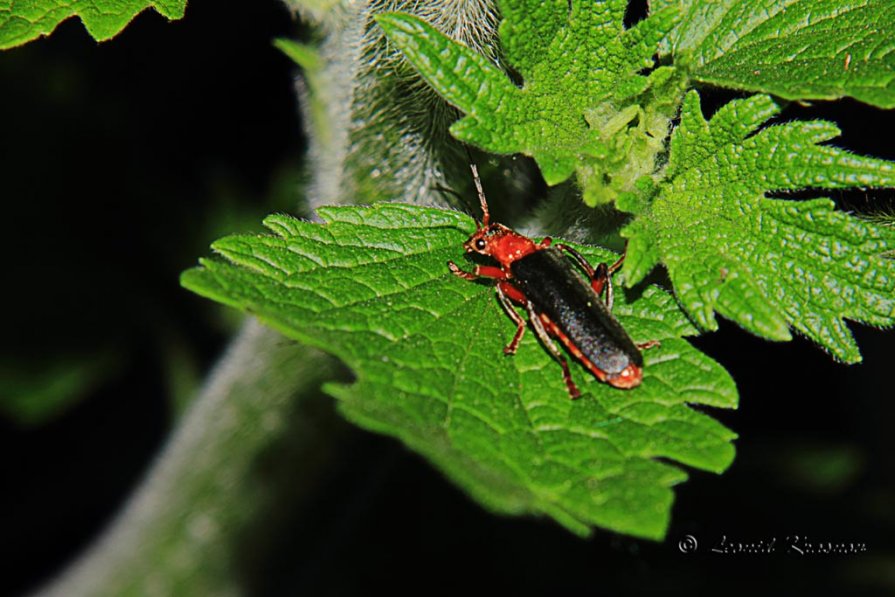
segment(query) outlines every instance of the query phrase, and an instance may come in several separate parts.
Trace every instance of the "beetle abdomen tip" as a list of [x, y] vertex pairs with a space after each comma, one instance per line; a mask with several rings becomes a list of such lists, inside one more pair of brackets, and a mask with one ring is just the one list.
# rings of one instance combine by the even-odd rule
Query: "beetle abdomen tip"
[[636, 365], [630, 364], [617, 374], [606, 379], [607, 383], [614, 387], [622, 389], [630, 389], [638, 386], [642, 383], [643, 374], [642, 369]]

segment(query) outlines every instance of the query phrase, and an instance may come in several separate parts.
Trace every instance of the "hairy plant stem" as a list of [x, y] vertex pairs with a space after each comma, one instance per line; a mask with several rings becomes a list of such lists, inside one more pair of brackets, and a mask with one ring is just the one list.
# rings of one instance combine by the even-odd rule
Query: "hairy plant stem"
[[297, 507], [328, 459], [330, 445], [337, 442], [346, 425], [334, 414], [331, 400], [319, 394], [320, 384], [337, 376], [338, 362], [323, 353], [297, 344], [251, 320], [245, 323], [133, 496], [92, 548], [39, 594], [65, 596], [215, 594], [243, 594], [251, 573], [245, 553], [260, 534], [257, 526], [272, 516], [269, 510], [288, 493], [292, 507]]

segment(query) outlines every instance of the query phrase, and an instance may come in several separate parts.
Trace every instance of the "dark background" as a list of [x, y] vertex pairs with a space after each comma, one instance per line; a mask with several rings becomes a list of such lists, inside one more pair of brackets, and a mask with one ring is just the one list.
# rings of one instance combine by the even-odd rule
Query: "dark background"
[[[49, 38], [0, 54], [0, 111], [2, 115], [3, 237], [5, 320], [0, 345], [4, 375], [37, 378], [76, 362], [103, 362], [82, 386], [81, 399], [45, 424], [28, 426], [0, 416], [0, 562], [0, 593], [18, 594], [42, 581], [95, 538], [136, 483], [167, 436], [180, 408], [227, 342], [237, 318], [180, 288], [178, 278], [221, 234], [259, 230], [260, 216], [274, 210], [300, 211], [302, 135], [292, 90], [293, 64], [270, 45], [274, 37], [301, 34], [301, 27], [276, 1], [233, 3], [193, 0], [183, 21], [170, 23], [151, 12], [139, 16], [117, 39], [97, 45], [76, 21], [66, 22]], [[895, 413], [888, 375], [895, 361], [895, 334], [852, 325], [866, 359], [860, 367], [836, 365], [810, 342], [766, 343], [722, 322], [721, 330], [695, 342], [731, 372], [742, 394], [739, 411], [711, 413], [740, 434], [735, 464], [722, 477], [693, 471], [691, 480], [679, 487], [667, 542], [658, 544], [600, 532], [582, 541], [546, 520], [497, 518], [484, 512], [422, 461], [391, 440], [356, 430], [342, 440], [341, 457], [321, 481], [308, 516], [285, 516], [247, 582], [252, 594], [352, 594], [372, 588], [440, 593], [491, 588], [519, 594], [562, 588], [589, 593], [646, 590], [686, 594], [709, 588], [726, 594], [843, 589], [875, 595], [895, 591], [895, 442], [889, 432]], [[846, 133], [836, 143], [858, 152], [894, 159], [892, 114], [848, 102], [789, 107], [784, 117], [821, 117], [837, 121]], [[803, 536], [812, 541], [862, 542], [868, 547], [864, 555], [714, 554], [708, 550], [725, 536], [732, 542]], [[845, 209], [867, 212], [871, 203], [864, 192], [833, 195]], [[681, 554], [677, 542], [688, 533], [700, 543], [696, 554]], [[892, 193], [875, 193], [875, 203], [891, 210]], [[709, 95], [717, 104], [730, 96]]]

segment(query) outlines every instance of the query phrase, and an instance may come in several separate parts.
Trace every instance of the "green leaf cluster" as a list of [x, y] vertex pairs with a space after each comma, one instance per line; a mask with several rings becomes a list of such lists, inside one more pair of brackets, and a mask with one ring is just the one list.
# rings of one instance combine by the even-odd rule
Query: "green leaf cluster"
[[895, 323], [895, 278], [888, 254], [893, 250], [891, 229], [836, 211], [830, 199], [799, 201], [768, 198], [770, 193], [796, 190], [882, 187], [893, 186], [893, 163], [858, 156], [824, 144], [839, 134], [829, 122], [798, 122], [756, 130], [780, 111], [780, 104], [763, 95], [726, 105], [708, 124], [702, 116], [696, 91], [690, 92], [680, 114], [681, 123], [668, 135], [688, 86], [702, 81], [743, 90], [766, 91], [791, 100], [850, 96], [883, 106], [895, 105], [895, 54], [891, 37], [875, 35], [880, 23], [895, 23], [895, 4], [865, 0], [827, 3], [810, 0], [691, 2], [654, 2], [652, 15], [627, 29], [621, 24], [627, 2], [571, 2], [571, 10], [518, 0], [499, 2], [506, 18], [500, 29], [508, 63], [524, 80], [519, 89], [501, 69], [413, 17], [394, 14], [378, 18], [388, 34], [436, 91], [467, 114], [452, 129], [458, 138], [494, 152], [521, 152], [535, 157], [549, 185], [563, 180], [575, 170], [585, 204], [614, 200], [616, 207], [635, 216], [621, 233], [629, 239], [628, 281], [635, 284], [661, 263], [667, 270], [679, 301], [701, 330], [716, 329], [715, 311], [768, 340], [789, 340], [791, 327], [815, 341], [840, 361], [857, 362], [861, 356], [844, 319], [886, 327]]
[[828, 350], [839, 360], [857, 363], [861, 355], [843, 318], [886, 327], [895, 323], [895, 260], [882, 256], [895, 249], [895, 230], [836, 211], [830, 199], [799, 201], [767, 198], [767, 193], [814, 187], [833, 188], [892, 186], [895, 181], [895, 164], [854, 154], [822, 143], [840, 134], [835, 124], [821, 121], [796, 121], [754, 130], [780, 110], [776, 102], [764, 94], [726, 104], [707, 122], [702, 114], [698, 94], [690, 92], [684, 105], [680, 125], [673, 133], [665, 183], [649, 207], [622, 232], [630, 239], [626, 272], [630, 283], [640, 280], [658, 263], [664, 263], [680, 301], [700, 328], [716, 329], [715, 310], [753, 333], [774, 340], [788, 340], [790, 325]]
[[671, 6], [627, 30], [622, 26], [627, 0], [611, 0], [599, 3], [573, 2], [570, 11], [565, 1], [513, 0], [500, 3], [505, 19], [499, 29], [507, 61], [524, 82], [518, 87], [503, 70], [469, 48], [458, 44], [419, 18], [397, 13], [378, 16], [378, 22], [411, 62], [439, 94], [466, 114], [450, 128], [456, 138], [495, 153], [523, 153], [535, 159], [549, 185], [560, 183], [576, 172], [583, 188], [585, 201], [592, 205], [613, 200], [619, 192], [632, 191], [637, 180], [649, 171], [675, 108], [668, 100], [676, 84], [672, 69], [659, 68], [644, 76], [639, 72], [654, 66], [653, 57], [661, 40], [674, 24], [677, 10]]
[[[659, 340], [662, 346], [646, 351], [644, 385], [628, 392], [609, 388], [576, 367], [573, 374], [586, 396], [569, 401], [556, 364], [529, 333], [513, 359], [499, 356], [513, 330], [487, 284], [470, 284], [450, 275], [444, 262], [459, 259], [472, 221], [456, 213], [398, 205], [320, 210], [325, 226], [274, 215], [265, 222], [277, 236], [224, 238], [213, 246], [227, 261], [208, 260], [183, 276], [184, 285], [203, 295], [254, 314], [288, 336], [337, 355], [357, 373], [353, 386], [329, 385], [347, 417], [367, 428], [394, 436], [428, 458], [487, 507], [502, 513], [545, 513], [579, 534], [597, 526], [644, 537], [661, 538], [667, 527], [673, 486], [685, 473], [666, 460], [720, 473], [731, 462], [733, 433], [689, 404], [734, 408], [737, 394], [727, 372], [680, 338], [716, 328], [715, 312], [768, 339], [787, 340], [795, 329], [845, 362], [861, 359], [845, 320], [887, 327], [895, 323], [895, 235], [891, 228], [838, 211], [830, 199], [791, 200], [773, 196], [797, 190], [893, 187], [893, 163], [855, 155], [828, 144], [839, 129], [824, 121], [766, 124], [782, 110], [782, 100], [851, 96], [880, 106], [895, 105], [891, 41], [866, 34], [871, 16], [891, 23], [892, 6], [873, 0], [826, 3], [814, 0], [653, 1], [654, 13], [629, 28], [623, 25], [628, 2], [500, 0], [502, 53], [491, 59], [455, 41], [421, 18], [399, 13], [378, 15], [378, 24], [435, 91], [464, 114], [450, 129], [456, 138], [491, 152], [532, 156], [550, 185], [575, 177], [586, 205], [612, 204], [630, 217], [620, 232], [630, 242], [616, 314], [636, 341]], [[767, 94], [731, 102], [706, 119], [693, 84], [708, 83]], [[658, 265], [664, 265], [676, 296], [641, 284]], [[609, 251], [581, 248], [592, 262], [613, 260]]]

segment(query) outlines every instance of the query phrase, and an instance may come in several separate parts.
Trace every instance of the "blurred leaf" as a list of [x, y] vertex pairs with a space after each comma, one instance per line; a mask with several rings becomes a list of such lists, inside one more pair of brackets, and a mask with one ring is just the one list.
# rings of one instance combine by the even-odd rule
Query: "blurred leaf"
[[274, 41], [275, 46], [301, 67], [306, 86], [308, 107], [314, 134], [322, 144], [327, 145], [331, 144], [333, 140], [332, 122], [327, 118], [327, 111], [324, 99], [325, 95], [321, 90], [323, 83], [321, 79], [324, 75], [323, 69], [324, 63], [316, 48], [284, 38], [279, 38]]
[[36, 426], [47, 422], [73, 406], [93, 390], [115, 370], [116, 359], [109, 353], [99, 353], [87, 356], [75, 355], [38, 365], [33, 362], [21, 362], [7, 358], [0, 363], [0, 411], [23, 425]]
[[189, 344], [189, 340], [172, 327], [158, 330], [158, 348], [165, 384], [166, 394], [174, 416], [181, 416], [197, 396], [202, 383], [202, 369], [199, 364], [193, 347]]
[[856, 447], [845, 445], [822, 445], [798, 444], [786, 446], [774, 453], [773, 458], [785, 482], [803, 491], [807, 490], [817, 493], [838, 493], [848, 488], [863, 471], [866, 459]]

